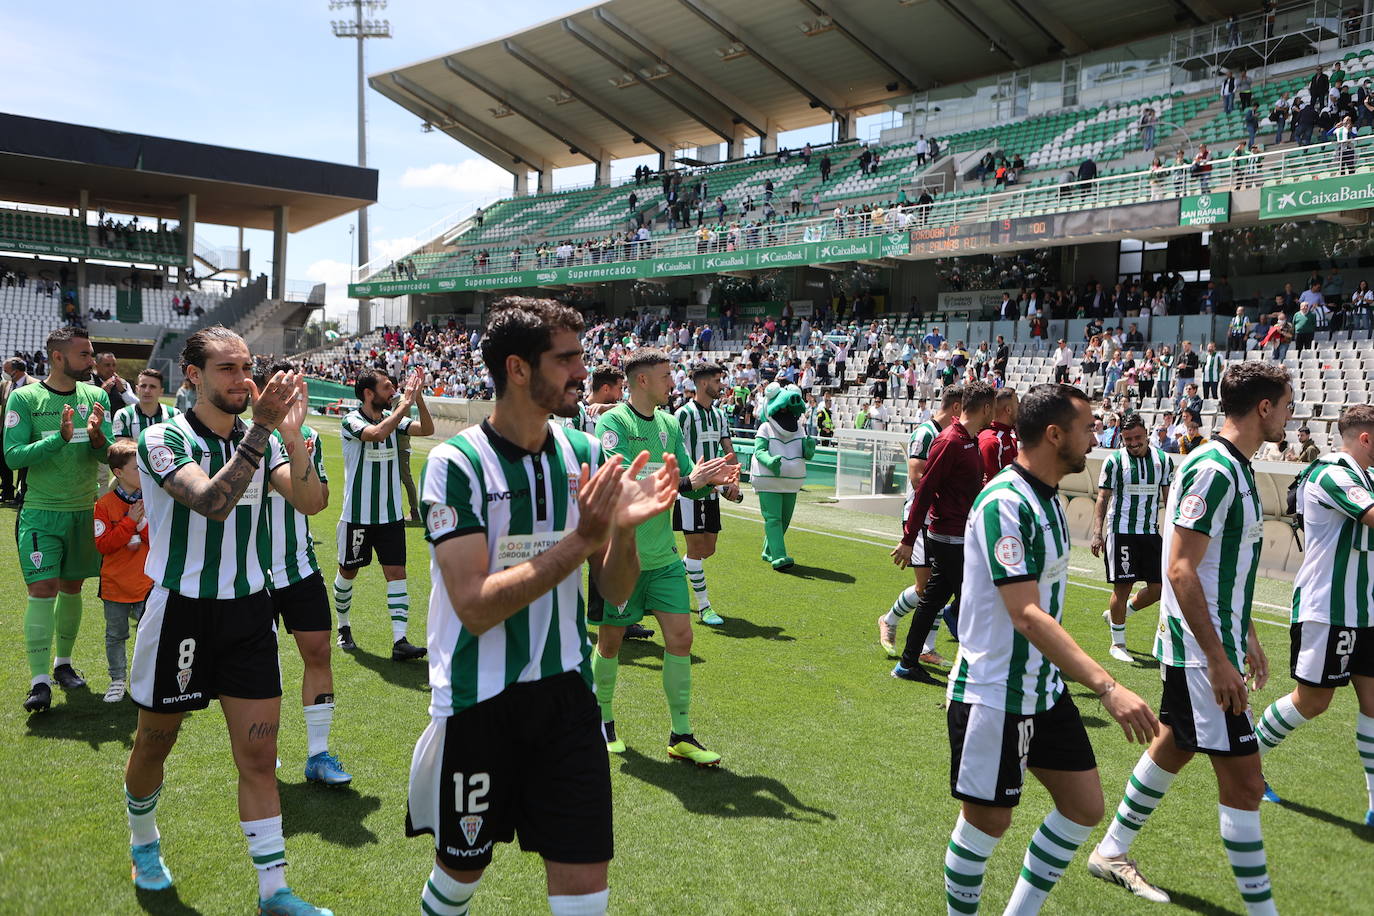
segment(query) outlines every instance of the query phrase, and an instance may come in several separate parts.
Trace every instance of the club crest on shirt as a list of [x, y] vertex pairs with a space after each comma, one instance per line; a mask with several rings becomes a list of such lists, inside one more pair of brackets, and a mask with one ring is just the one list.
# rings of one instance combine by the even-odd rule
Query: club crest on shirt
[[460, 826], [465, 838], [470, 846], [474, 844], [477, 838], [483, 823], [483, 817], [479, 815], [466, 815], [459, 819]]
[[666, 430], [659, 430], [659, 436], [662, 446], [666, 448], [668, 440], [668, 434]]
[[85, 404], [79, 404], [76, 409], [83, 419], [87, 417], [89, 410], [89, 405]]
[[36, 569], [41, 569], [44, 555], [41, 551], [35, 550], [29, 554], [29, 558], [33, 567]]
[[192, 676], [192, 668], [185, 668], [177, 671], [176, 679], [180, 692], [185, 693], [190, 680]]

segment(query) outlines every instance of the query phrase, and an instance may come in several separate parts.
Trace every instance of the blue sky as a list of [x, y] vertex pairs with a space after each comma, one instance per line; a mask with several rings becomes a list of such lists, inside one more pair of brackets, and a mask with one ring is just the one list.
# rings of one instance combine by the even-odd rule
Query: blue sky
[[[327, 0], [244, 0], [220, 4], [142, 0], [124, 4], [66, 0], [49, 4], [9, 4], [5, 25], [6, 53], [0, 56], [0, 84], [6, 87], [3, 109], [13, 113], [127, 131], [344, 163], [356, 163], [356, 95], [354, 42], [333, 37], [329, 22], [352, 11], [330, 11]], [[511, 176], [440, 132], [423, 133], [415, 116], [368, 90], [368, 165], [379, 170], [379, 202], [369, 210], [372, 256], [395, 257], [406, 252], [435, 221], [509, 193]], [[578, 0], [530, 0], [501, 4], [463, 0], [395, 0], [377, 16], [391, 21], [393, 39], [368, 41], [367, 72], [372, 73], [491, 39], [580, 7]], [[351, 262], [350, 231], [355, 219], [351, 214], [290, 237], [287, 280], [329, 283], [330, 316], [354, 310], [343, 289]], [[255, 272], [266, 270], [271, 251], [270, 233], [249, 231], [245, 238]], [[235, 245], [237, 230], [202, 225], [199, 235], [213, 245]], [[590, 166], [556, 172], [558, 184], [591, 180]], [[616, 175], [635, 167], [632, 160], [615, 168]], [[828, 127], [805, 132], [828, 139]], [[803, 133], [782, 138], [795, 146]]]

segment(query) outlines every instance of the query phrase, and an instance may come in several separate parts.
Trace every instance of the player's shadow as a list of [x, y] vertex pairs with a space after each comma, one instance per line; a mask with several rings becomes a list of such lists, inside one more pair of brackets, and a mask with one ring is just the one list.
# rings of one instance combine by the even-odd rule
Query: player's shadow
[[698, 768], [684, 761], [652, 759], [631, 748], [621, 756], [620, 772], [674, 794], [689, 813], [723, 818], [754, 817], [812, 823], [837, 819], [833, 813], [803, 804], [779, 779], [759, 775], [744, 776], [723, 768]]
[[385, 655], [370, 653], [361, 647], [347, 652], [341, 652], [336, 655], [334, 665], [339, 665], [343, 663], [339, 656], [348, 656], [360, 665], [372, 671], [388, 683], [406, 689], [425, 691], [429, 690], [428, 667], [425, 658], [407, 661], [393, 661], [388, 651]]
[[1140, 652], [1128, 649], [1134, 660], [1135, 667], [1143, 669], [1158, 670], [1160, 665], [1159, 660], [1149, 653]]
[[849, 584], [856, 583], [855, 577], [847, 573], [823, 568], [798, 564], [781, 571], [783, 574], [806, 580], [822, 580]]
[[1322, 809], [1312, 807], [1298, 802], [1286, 799], [1279, 803], [1280, 807], [1290, 810], [1298, 814], [1318, 820], [1347, 830], [1358, 839], [1362, 840], [1368, 843], [1374, 843], [1374, 828], [1366, 826], [1363, 822], [1349, 819]]
[[726, 617], [723, 624], [716, 626], [702, 629], [712, 633], [740, 639], [758, 639], [776, 641], [795, 641], [795, 637], [785, 635], [783, 626], [769, 625], [760, 625], [743, 618], [733, 617]]
[[[661, 671], [664, 649], [662, 645], [652, 640], [632, 639], [625, 639], [622, 643], [619, 655], [619, 660], [622, 667], [627, 665]], [[695, 654], [690, 655], [693, 664], [703, 664], [705, 660]]]
[[364, 825], [364, 818], [381, 808], [381, 797], [374, 795], [362, 795], [350, 786], [328, 786], [307, 782], [279, 782], [278, 787], [283, 813], [283, 825], [285, 837], [300, 834], [314, 834], [327, 843], [338, 846], [355, 848], [378, 843], [378, 836]]
[[105, 743], [116, 742], [127, 748], [131, 747], [137, 722], [137, 707], [127, 700], [114, 704], [108, 704], [88, 687], [70, 691], [54, 690], [54, 704], [48, 711], [27, 716], [26, 725], [29, 736], [83, 742], [96, 751]]
[[1184, 910], [1208, 916], [1237, 916], [1236, 911], [1217, 904], [1212, 901], [1206, 900], [1186, 892], [1160, 886], [1169, 894], [1172, 904]]
[[135, 888], [136, 899], [140, 908], [145, 912], [157, 916], [202, 916], [201, 911], [188, 905], [179, 899], [179, 889], [174, 886], [165, 890], [155, 891]]

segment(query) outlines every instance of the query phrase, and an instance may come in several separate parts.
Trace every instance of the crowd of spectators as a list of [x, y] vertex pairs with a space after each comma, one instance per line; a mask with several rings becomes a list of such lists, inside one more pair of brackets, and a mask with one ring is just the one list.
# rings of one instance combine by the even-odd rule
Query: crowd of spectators
[[98, 244], [103, 247], [136, 250], [145, 250], [148, 246], [144, 243], [150, 238], [158, 239], [158, 248], [174, 248], [180, 244], [182, 229], [178, 226], [169, 227], [164, 220], [158, 218], [155, 228], [140, 224], [138, 215], [133, 216], [126, 222], [120, 222], [109, 216], [103, 206], [98, 213], [98, 220], [96, 225]]

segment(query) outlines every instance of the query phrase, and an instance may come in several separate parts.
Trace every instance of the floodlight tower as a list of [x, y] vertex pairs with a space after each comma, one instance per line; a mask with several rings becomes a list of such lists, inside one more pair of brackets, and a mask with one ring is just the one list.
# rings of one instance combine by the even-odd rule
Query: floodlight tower
[[[373, 38], [391, 38], [390, 20], [364, 18], [365, 14], [372, 16], [387, 6], [387, 0], [329, 0], [330, 10], [353, 10], [354, 18], [331, 20], [334, 37], [355, 39], [357, 48], [358, 166], [366, 167], [365, 70], [365, 40]], [[367, 210], [366, 205], [358, 210], [357, 259], [360, 281], [362, 268], [369, 261]], [[358, 333], [365, 333], [371, 329], [369, 299], [360, 299], [358, 311]]]

